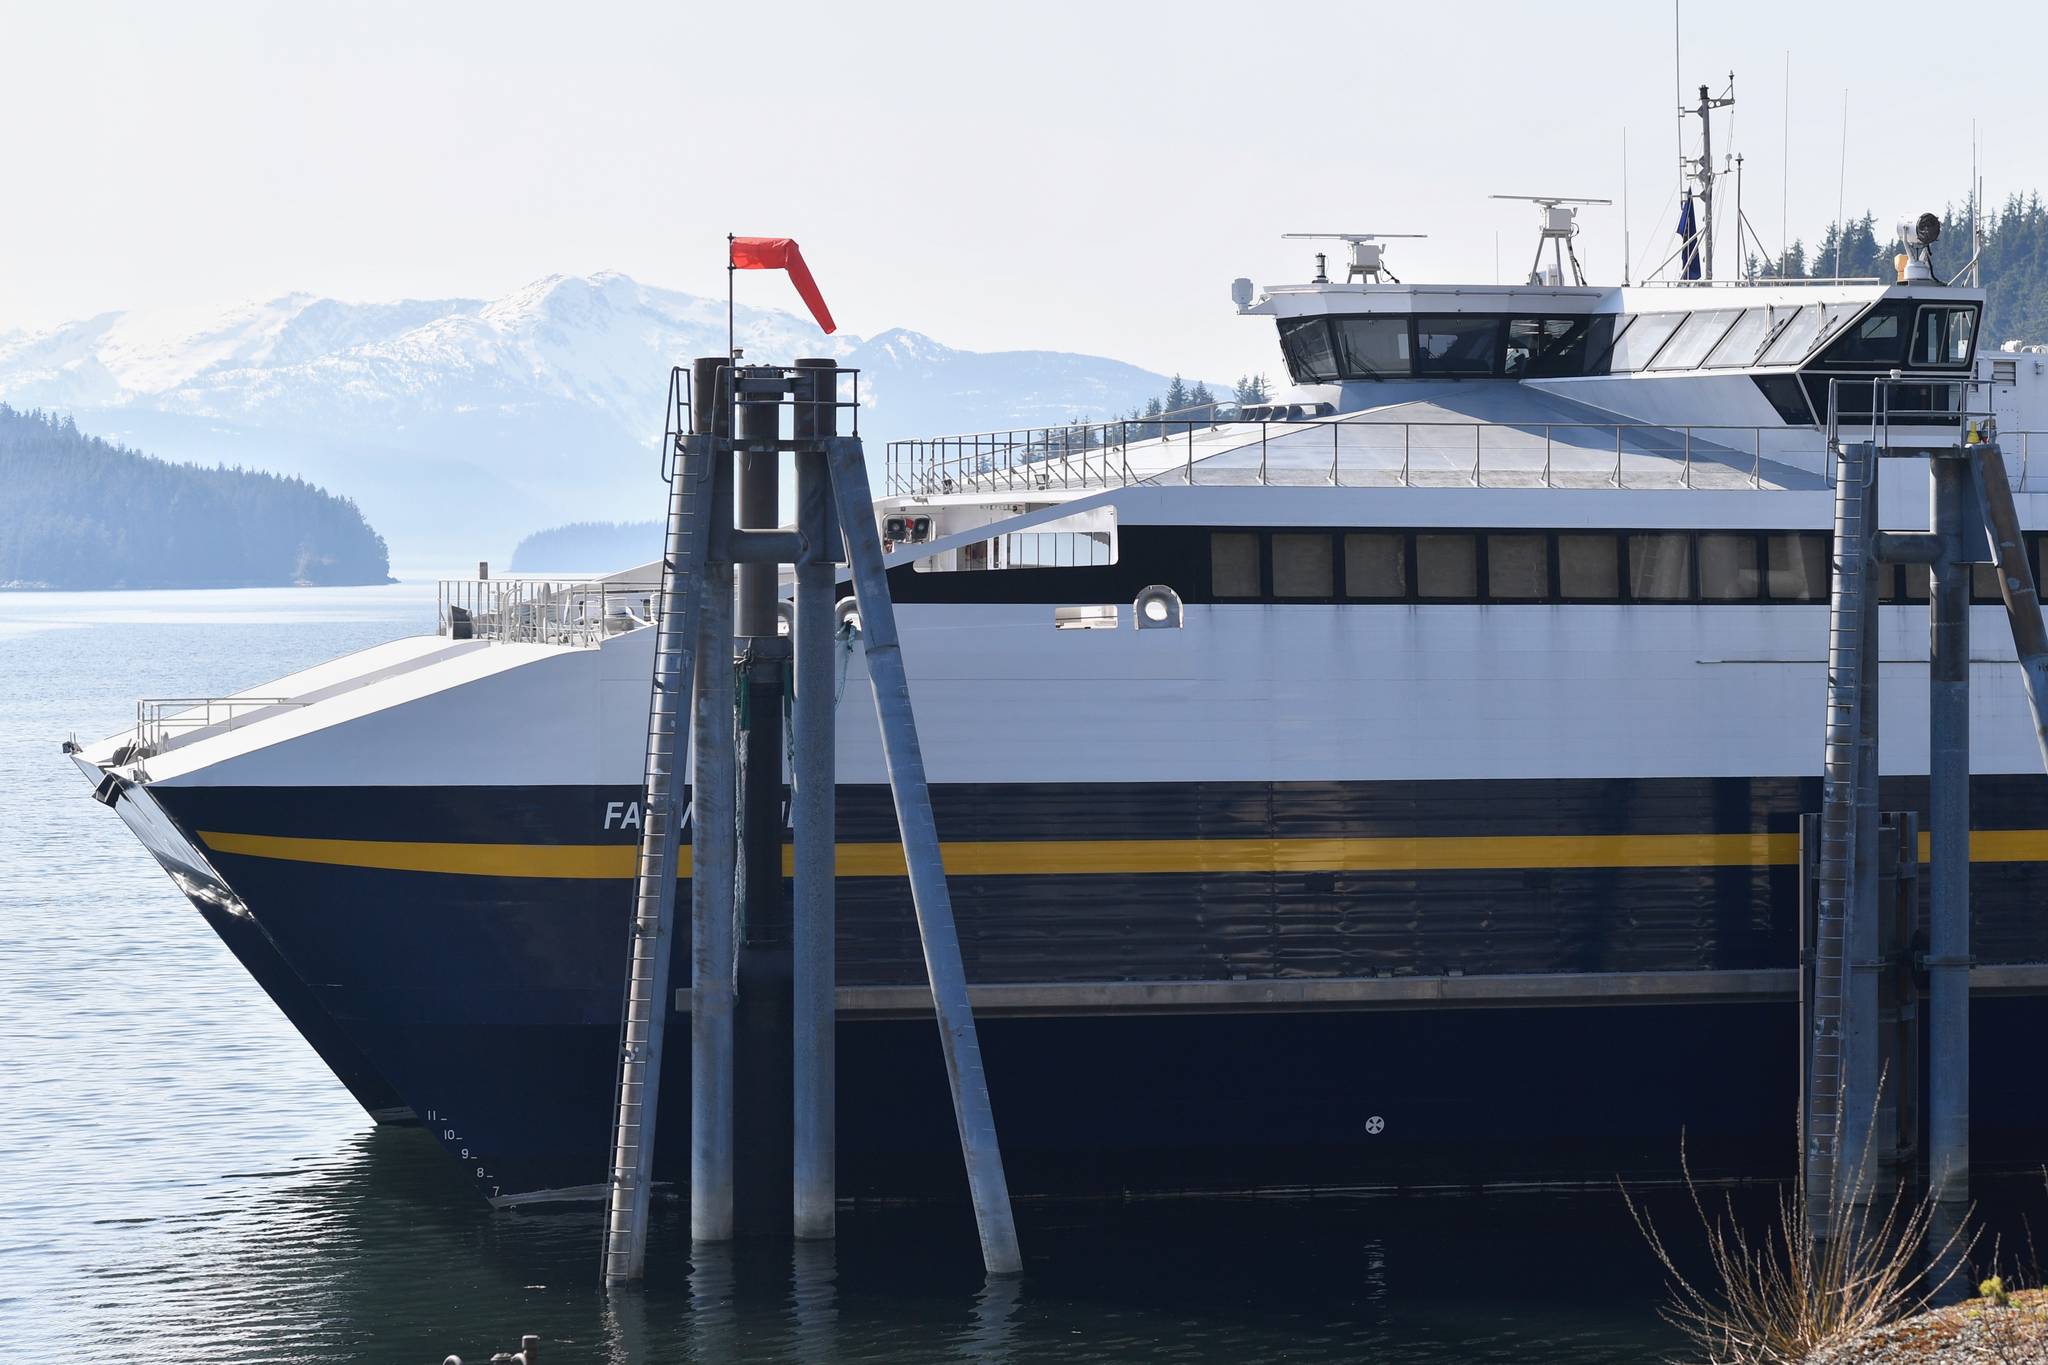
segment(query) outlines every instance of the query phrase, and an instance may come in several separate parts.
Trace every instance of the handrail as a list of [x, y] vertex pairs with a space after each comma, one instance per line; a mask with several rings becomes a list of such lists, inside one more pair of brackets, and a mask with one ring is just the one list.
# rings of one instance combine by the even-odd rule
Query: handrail
[[217, 727], [230, 732], [248, 718], [246, 712], [279, 707], [297, 707], [307, 703], [289, 698], [236, 695], [220, 697], [163, 697], [139, 699], [137, 703], [134, 753], [139, 756], [154, 756], [172, 741], [200, 731]]
[[[740, 382], [725, 384], [726, 421], [729, 430], [737, 431], [738, 404], [793, 409], [799, 403], [812, 407], [829, 406], [836, 413], [846, 409], [850, 418], [851, 435], [858, 438], [862, 401], [860, 395], [860, 369], [846, 366], [799, 371], [789, 366], [749, 363], [736, 355], [732, 367], [740, 373]], [[663, 482], [672, 482], [677, 459], [681, 456], [685, 438], [692, 432], [692, 413], [695, 403], [693, 366], [672, 366], [665, 408], [665, 427], [658, 454]], [[769, 395], [752, 391], [744, 392], [749, 370], [805, 373], [814, 379], [831, 376], [830, 399], [797, 398], [785, 390]], [[841, 397], [841, 382], [850, 383], [849, 396]], [[787, 441], [778, 441], [779, 449], [791, 449]]]
[[[1375, 422], [1345, 418], [1227, 420], [1156, 417], [891, 442], [887, 452], [887, 491], [898, 496], [1090, 490], [1162, 481], [1197, 483], [1206, 464], [1223, 484], [1433, 487], [1449, 474], [1469, 486], [1539, 484], [1546, 487], [1726, 488], [1726, 480], [1700, 480], [1703, 467], [1735, 471], [1751, 489], [1764, 489], [1764, 463], [1788, 466], [1825, 483], [1833, 475], [1828, 453], [1841, 421], [1823, 429], [1727, 424], [1664, 424], [1644, 422], [1448, 421]], [[1957, 411], [1887, 412], [1860, 427], [1887, 430], [1905, 417], [1928, 417], [1923, 426], [1957, 426], [1970, 414]], [[2022, 450], [2014, 488], [2024, 489], [2030, 465], [2030, 432], [2007, 432]], [[1274, 459], [1274, 445], [1286, 440], [1286, 456], [1304, 456], [1328, 433], [1328, 447], [1319, 466], [1306, 458]], [[1612, 460], [1595, 469], [1594, 449], [1612, 451]], [[1209, 463], [1225, 456], [1244, 456], [1238, 463]], [[1418, 468], [1418, 459], [1436, 462], [1428, 474]]]
[[590, 648], [610, 637], [658, 620], [659, 591], [653, 582], [590, 581], [502, 578], [440, 580], [437, 585], [437, 632], [450, 638]]
[[1783, 277], [1757, 276], [1748, 278], [1697, 280], [1642, 279], [1624, 287], [1634, 288], [1713, 289], [1734, 288], [1807, 287], [1848, 284], [1886, 284], [1882, 276], [1832, 277]]

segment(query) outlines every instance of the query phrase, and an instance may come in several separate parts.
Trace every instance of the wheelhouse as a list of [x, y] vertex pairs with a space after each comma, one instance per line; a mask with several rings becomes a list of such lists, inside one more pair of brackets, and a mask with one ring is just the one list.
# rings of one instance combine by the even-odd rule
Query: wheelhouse
[[[1973, 290], [1829, 283], [1818, 287], [1769, 284], [1603, 290], [1429, 288], [1337, 285], [1278, 287], [1241, 311], [1275, 315], [1283, 360], [1292, 383], [1306, 389], [1435, 380], [1567, 381], [1749, 376], [1780, 420], [1789, 425], [1826, 425], [1832, 401], [1837, 418], [1868, 420], [1876, 386], [1865, 381], [1900, 371], [1942, 382], [1969, 375], [1975, 359], [1981, 299]], [[1953, 383], [1934, 382], [1893, 391], [1893, 414], [1944, 422], [1952, 419], [1958, 391]], [[1378, 401], [1369, 390], [1345, 392], [1335, 412]]]

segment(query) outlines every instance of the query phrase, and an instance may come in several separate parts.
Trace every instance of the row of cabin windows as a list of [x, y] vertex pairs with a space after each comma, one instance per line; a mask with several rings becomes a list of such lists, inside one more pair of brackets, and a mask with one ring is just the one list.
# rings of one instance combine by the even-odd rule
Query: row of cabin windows
[[1943, 368], [1967, 366], [1973, 354], [1977, 306], [1924, 304], [1906, 300], [1882, 303], [1846, 326], [1862, 304], [1852, 301], [1743, 309], [1715, 309], [1681, 313], [1623, 315], [1616, 323], [1613, 343], [1597, 373], [1658, 372], [1800, 364], [1823, 343], [1829, 343], [1818, 364], [1862, 368]]
[[[1830, 595], [1830, 535], [1804, 531], [1362, 531], [1278, 530], [1210, 533], [1211, 594], [1216, 601], [1658, 602], [1825, 602]], [[1882, 601], [1921, 602], [1928, 598], [1929, 570], [1924, 564], [1878, 568]], [[2001, 600], [1995, 567], [1973, 565], [1972, 600], [1991, 603]], [[2038, 581], [2044, 536], [2030, 536]]]
[[1862, 301], [1845, 301], [1677, 312], [1563, 317], [1511, 317], [1474, 314], [1341, 316], [1285, 319], [1279, 325], [1282, 348], [1295, 383], [1418, 377], [1530, 378], [1798, 365], [1830, 341], [1820, 363], [1857, 367], [1959, 367], [1973, 355], [1976, 305], [1917, 304], [1909, 300], [1886, 302], [1857, 318]]

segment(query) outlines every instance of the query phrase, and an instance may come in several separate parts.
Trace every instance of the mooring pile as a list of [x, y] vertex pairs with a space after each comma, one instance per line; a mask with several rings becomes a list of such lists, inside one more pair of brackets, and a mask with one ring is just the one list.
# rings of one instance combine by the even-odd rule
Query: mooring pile
[[[1898, 379], [1854, 382], [1873, 388], [1867, 441], [1843, 441], [1831, 385], [1830, 447], [1836, 462], [1833, 583], [1830, 603], [1823, 809], [1805, 822], [1802, 841], [1802, 1172], [1812, 1235], [1821, 1240], [1840, 1225], [1835, 1205], [1887, 1197], [1915, 1166], [1920, 1096], [1927, 1104], [1929, 1194], [1936, 1204], [1933, 1244], [1945, 1244], [1966, 1213], [1969, 1193], [1970, 566], [1993, 563], [2046, 766], [2048, 762], [2048, 634], [1991, 414], [1970, 411], [1978, 380], [1934, 384], [1939, 411], [1894, 406]], [[1888, 563], [1929, 567], [1930, 731], [1926, 953], [1914, 955], [1920, 841], [1915, 813], [1879, 810], [1877, 567]], [[1878, 528], [1880, 469], [1892, 457], [1925, 458], [1931, 470], [1930, 523], [1927, 531], [1889, 532]], [[1928, 1066], [1923, 1087], [1919, 1062], [1917, 969], [1924, 969]], [[1920, 381], [1910, 394], [1924, 404], [1929, 384]]]
[[[740, 367], [727, 355], [697, 361], [671, 379], [669, 490], [603, 1258], [608, 1285], [642, 1276], [682, 827], [685, 698], [691, 698], [691, 1129], [688, 1191], [692, 1239], [729, 1241], [737, 1233], [835, 1234], [834, 651], [841, 624], [860, 631], [987, 1271], [1010, 1275], [1022, 1267], [858, 434], [857, 402], [841, 404], [841, 382], [853, 386], [857, 374], [825, 359]], [[782, 902], [781, 709], [784, 664], [791, 665], [793, 904]], [[794, 531], [777, 530], [781, 456], [794, 456], [797, 519]], [[778, 627], [778, 566], [793, 565], [794, 616], [786, 638]], [[839, 612], [835, 583], [849, 569], [857, 615]], [[839, 407], [854, 408], [853, 435], [837, 434]]]

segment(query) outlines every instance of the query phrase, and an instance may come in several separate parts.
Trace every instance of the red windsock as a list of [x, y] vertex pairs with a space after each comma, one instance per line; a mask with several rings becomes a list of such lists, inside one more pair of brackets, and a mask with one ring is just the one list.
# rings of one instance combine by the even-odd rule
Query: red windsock
[[835, 332], [836, 325], [794, 239], [787, 238], [735, 237], [730, 240], [730, 265], [736, 269], [782, 269], [787, 272], [799, 294], [822, 330], [828, 334]]

